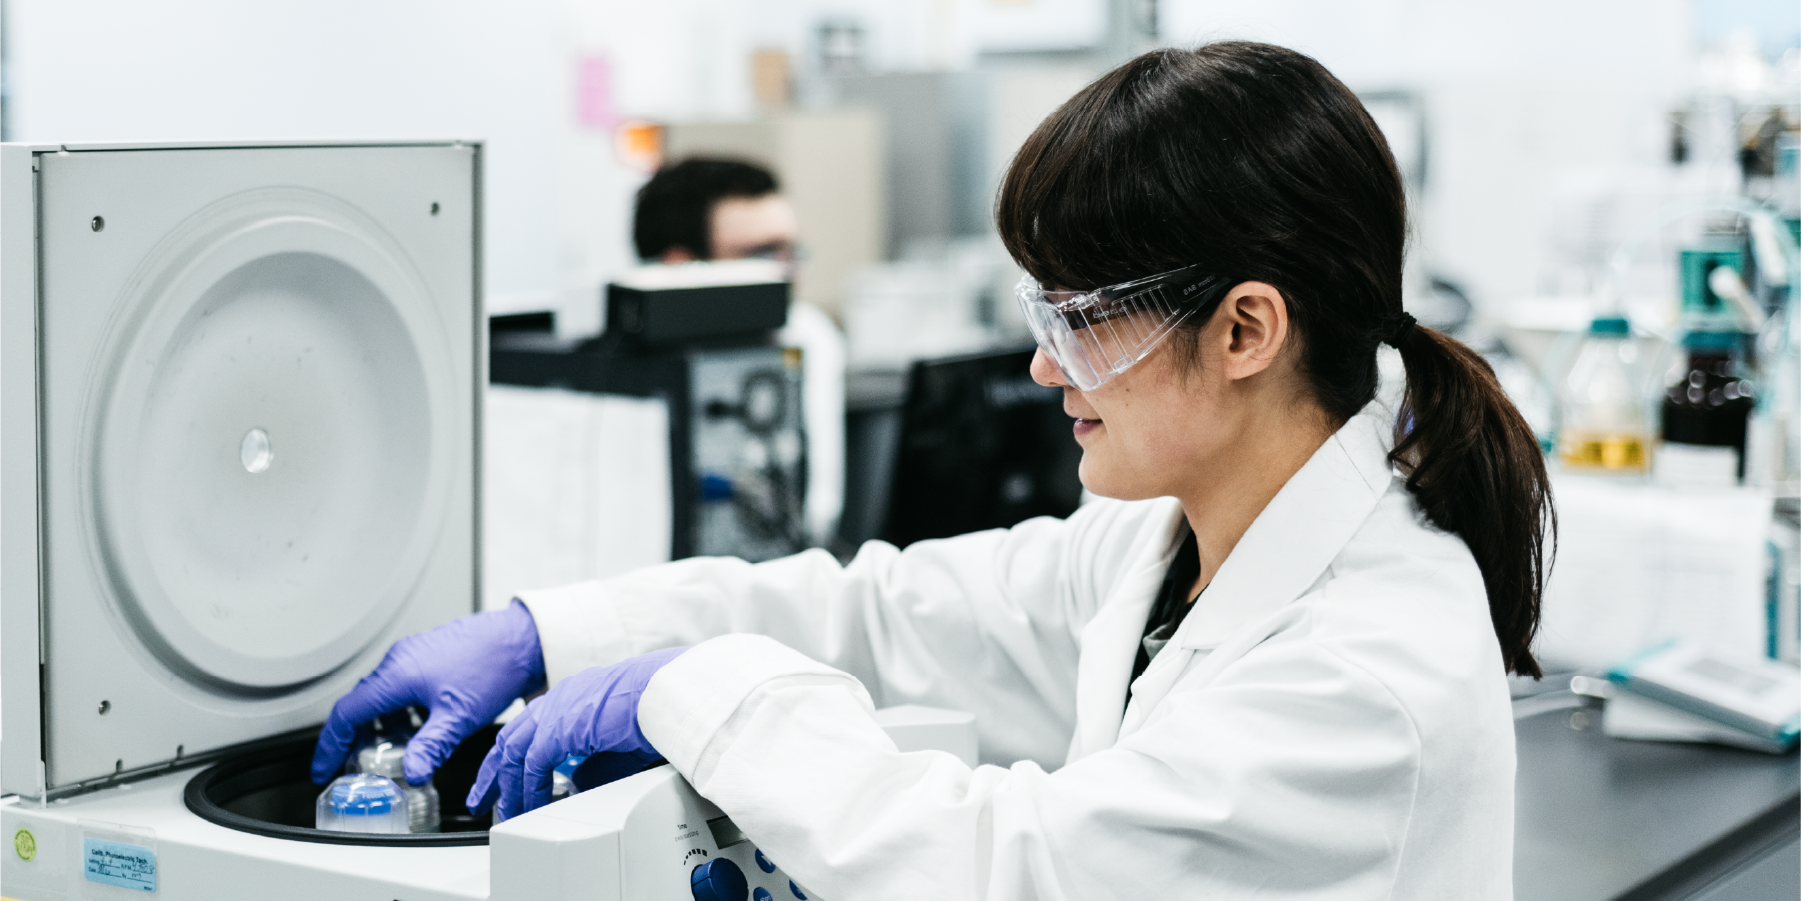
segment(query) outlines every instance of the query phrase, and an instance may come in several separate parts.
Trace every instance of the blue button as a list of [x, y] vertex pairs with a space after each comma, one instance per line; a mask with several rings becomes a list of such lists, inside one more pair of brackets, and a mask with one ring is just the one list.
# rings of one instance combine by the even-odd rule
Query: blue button
[[759, 849], [755, 853], [755, 862], [762, 871], [766, 873], [774, 873], [777, 868], [775, 864], [768, 859]]
[[732, 481], [726, 476], [714, 473], [707, 473], [702, 476], [700, 486], [700, 495], [703, 502], [731, 501], [735, 493], [735, 487]]
[[797, 884], [790, 880], [789, 888], [794, 896], [802, 901], [806, 901], [807, 897], [800, 889]]
[[767, 889], [761, 887], [757, 887], [752, 894], [753, 901], [773, 901], [773, 897]]
[[723, 858], [718, 858], [699, 865], [691, 872], [691, 889], [695, 901], [746, 901], [749, 888], [745, 874], [733, 861]]

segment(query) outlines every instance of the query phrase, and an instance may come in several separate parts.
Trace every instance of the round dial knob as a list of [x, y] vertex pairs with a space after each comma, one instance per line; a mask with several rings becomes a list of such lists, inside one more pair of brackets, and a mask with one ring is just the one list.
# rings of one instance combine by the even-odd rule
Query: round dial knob
[[739, 866], [729, 859], [719, 858], [703, 863], [695, 867], [691, 875], [691, 888], [695, 901], [746, 901], [749, 891], [747, 878]]

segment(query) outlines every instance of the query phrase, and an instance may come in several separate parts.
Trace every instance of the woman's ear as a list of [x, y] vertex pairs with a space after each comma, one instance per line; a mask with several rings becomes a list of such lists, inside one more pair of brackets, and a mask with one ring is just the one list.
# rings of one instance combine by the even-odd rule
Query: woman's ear
[[1222, 301], [1215, 321], [1227, 329], [1220, 335], [1223, 352], [1220, 359], [1222, 373], [1229, 379], [1236, 380], [1250, 377], [1267, 370], [1276, 360], [1289, 334], [1289, 320], [1285, 299], [1279, 290], [1267, 283], [1252, 281], [1236, 285]]

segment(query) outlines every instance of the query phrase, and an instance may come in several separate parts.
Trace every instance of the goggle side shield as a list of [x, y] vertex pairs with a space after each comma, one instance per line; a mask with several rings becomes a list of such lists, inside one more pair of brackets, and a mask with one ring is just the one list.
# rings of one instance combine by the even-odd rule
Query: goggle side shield
[[1217, 303], [1227, 278], [1203, 273], [1199, 267], [1189, 267], [1086, 292], [1044, 290], [1029, 274], [1016, 287], [1016, 297], [1038, 345], [1055, 361], [1071, 384], [1083, 392], [1097, 388], [1145, 357], [1182, 322]]

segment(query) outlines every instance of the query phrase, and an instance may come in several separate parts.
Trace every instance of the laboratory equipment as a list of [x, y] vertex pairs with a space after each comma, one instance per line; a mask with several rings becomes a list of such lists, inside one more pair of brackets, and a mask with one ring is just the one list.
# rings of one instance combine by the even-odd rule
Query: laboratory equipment
[[403, 762], [407, 741], [380, 740], [360, 750], [357, 755], [356, 768], [359, 773], [385, 777], [400, 786], [406, 800], [408, 831], [418, 833], [437, 832], [441, 824], [441, 798], [437, 788], [429, 781], [417, 786], [408, 784], [405, 779]]
[[667, 347], [718, 339], [757, 338], [781, 328], [786, 322], [790, 286], [782, 267], [757, 258], [692, 265], [644, 266], [606, 286], [607, 328], [618, 336], [644, 347]]
[[1794, 746], [1801, 735], [1801, 672], [1791, 665], [1753, 658], [1733, 659], [1696, 646], [1671, 641], [1649, 648], [1609, 669], [1608, 679], [1626, 692], [1741, 734], [1750, 741], [1738, 742], [1774, 752], [1784, 751]]
[[391, 640], [471, 611], [476, 596], [475, 474], [480, 334], [476, 260], [479, 145], [458, 143], [326, 146], [7, 145], [0, 153], [0, 266], [0, 483], [7, 519], [0, 526], [0, 607], [4, 612], [4, 790], [26, 796], [55, 797], [220, 755], [235, 747], [318, 724], [333, 701], [376, 664]]
[[1714, 290], [1714, 274], [1721, 267], [1742, 267], [1745, 254], [1737, 249], [1702, 248], [1682, 251], [1681, 260], [1683, 303], [1681, 318], [1684, 362], [1670, 373], [1662, 402], [1662, 438], [1657, 469], [1659, 479], [1673, 485], [1720, 486], [1739, 484], [1744, 478], [1748, 426], [1757, 390], [1746, 359], [1747, 341], [1738, 306]]
[[384, 775], [364, 772], [341, 776], [326, 786], [317, 799], [315, 829], [326, 831], [377, 834], [400, 834], [424, 830], [411, 829], [410, 798], [395, 781]]
[[[491, 834], [459, 808], [495, 727], [463, 743], [439, 771], [446, 832], [381, 834], [319, 830], [310, 761], [318, 725], [333, 701], [373, 667], [393, 640], [471, 611], [477, 594], [476, 475], [483, 320], [479, 301], [480, 145], [460, 142], [308, 145], [0, 145], [0, 632], [5, 745], [0, 748], [0, 831], [12, 841], [0, 864], [6, 896], [26, 901], [152, 893], [171, 899], [371, 897], [432, 901], [487, 898], [688, 899], [696, 859], [758, 865], [748, 840], [722, 849], [707, 822], [722, 816], [665, 766], [516, 818]], [[967, 740], [973, 765], [973, 726], [966, 715], [943, 714], [929, 727]], [[890, 732], [903, 750], [923, 732], [912, 722]]]
[[[448, 858], [334, 856], [335, 843], [420, 843], [485, 862], [484, 832], [422, 836], [321, 831], [305, 753], [264, 768], [268, 748], [310, 742], [330, 705], [375, 664], [394, 639], [472, 611], [477, 595], [476, 470], [482, 342], [479, 292], [480, 144], [450, 141], [376, 144], [0, 145], [0, 634], [5, 745], [0, 746], [1, 820], [16, 846], [0, 871], [10, 898], [90, 897], [119, 885], [120, 866], [164, 896], [327, 894], [318, 880], [285, 882], [279, 857], [308, 872], [364, 875], [397, 885], [443, 880]], [[213, 763], [242, 777], [217, 789], [237, 808], [230, 822], [206, 819], [192, 768]]]
[[1797, 223], [1796, 213], [1801, 211], [1801, 198], [1794, 190], [1801, 175], [1801, 130], [1791, 130], [1777, 137], [1775, 149], [1774, 172], [1776, 187], [1773, 194], [1779, 205], [1779, 211], [1786, 217], [1792, 229]]
[[1075, 511], [1081, 500], [1079, 469], [1082, 452], [1071, 431], [1072, 420], [1062, 409], [1062, 391], [1037, 384], [1028, 373], [1034, 350], [1020, 349], [916, 362], [910, 370], [886, 502], [885, 525], [879, 537], [903, 547], [917, 540], [947, 537], [990, 528], [1005, 528], [1034, 516], [1066, 517]]
[[[706, 322], [691, 321], [716, 306], [739, 304], [784, 311], [787, 283], [758, 279], [721, 283], [711, 274], [720, 264], [649, 267], [609, 289], [609, 327], [601, 337], [581, 340], [559, 339], [547, 333], [516, 333], [494, 340], [490, 379], [496, 384], [557, 389], [603, 395], [657, 398], [667, 404], [672, 537], [670, 557], [733, 556], [755, 561], [789, 555], [805, 548], [806, 445], [801, 390], [803, 360], [800, 350], [771, 344], [768, 316], [754, 310]], [[656, 293], [689, 294], [698, 289], [675, 287], [681, 279], [706, 280], [704, 309], [676, 310], [686, 297], [648, 299]], [[667, 324], [644, 331], [653, 320]]]
[[[258, 897], [295, 900], [344, 895], [445, 901], [486, 898], [495, 901], [687, 901], [694, 898], [695, 873], [742, 872], [747, 883], [787, 898], [810, 893], [744, 833], [665, 764], [522, 814], [484, 833], [360, 834], [321, 831], [299, 825], [313, 822], [315, 789], [306, 773], [312, 740], [306, 737], [231, 757], [197, 775], [176, 772], [39, 806], [18, 796], [0, 800], [0, 826], [19, 848], [29, 845], [32, 857], [7, 853], [0, 868], [9, 897], [29, 901], [82, 897], [88, 881], [81, 857], [85, 841], [114, 841], [140, 855], [157, 875], [159, 894], [172, 899], [231, 900], [253, 890]], [[970, 714], [916, 707], [879, 710], [875, 718], [902, 751], [945, 750], [972, 767], [976, 762], [975, 728]]]
[[1645, 349], [1632, 337], [1627, 320], [1620, 316], [1595, 317], [1563, 384], [1560, 399], [1563, 420], [1558, 436], [1559, 460], [1570, 470], [1637, 475], [1647, 470], [1652, 437], [1645, 402]]

